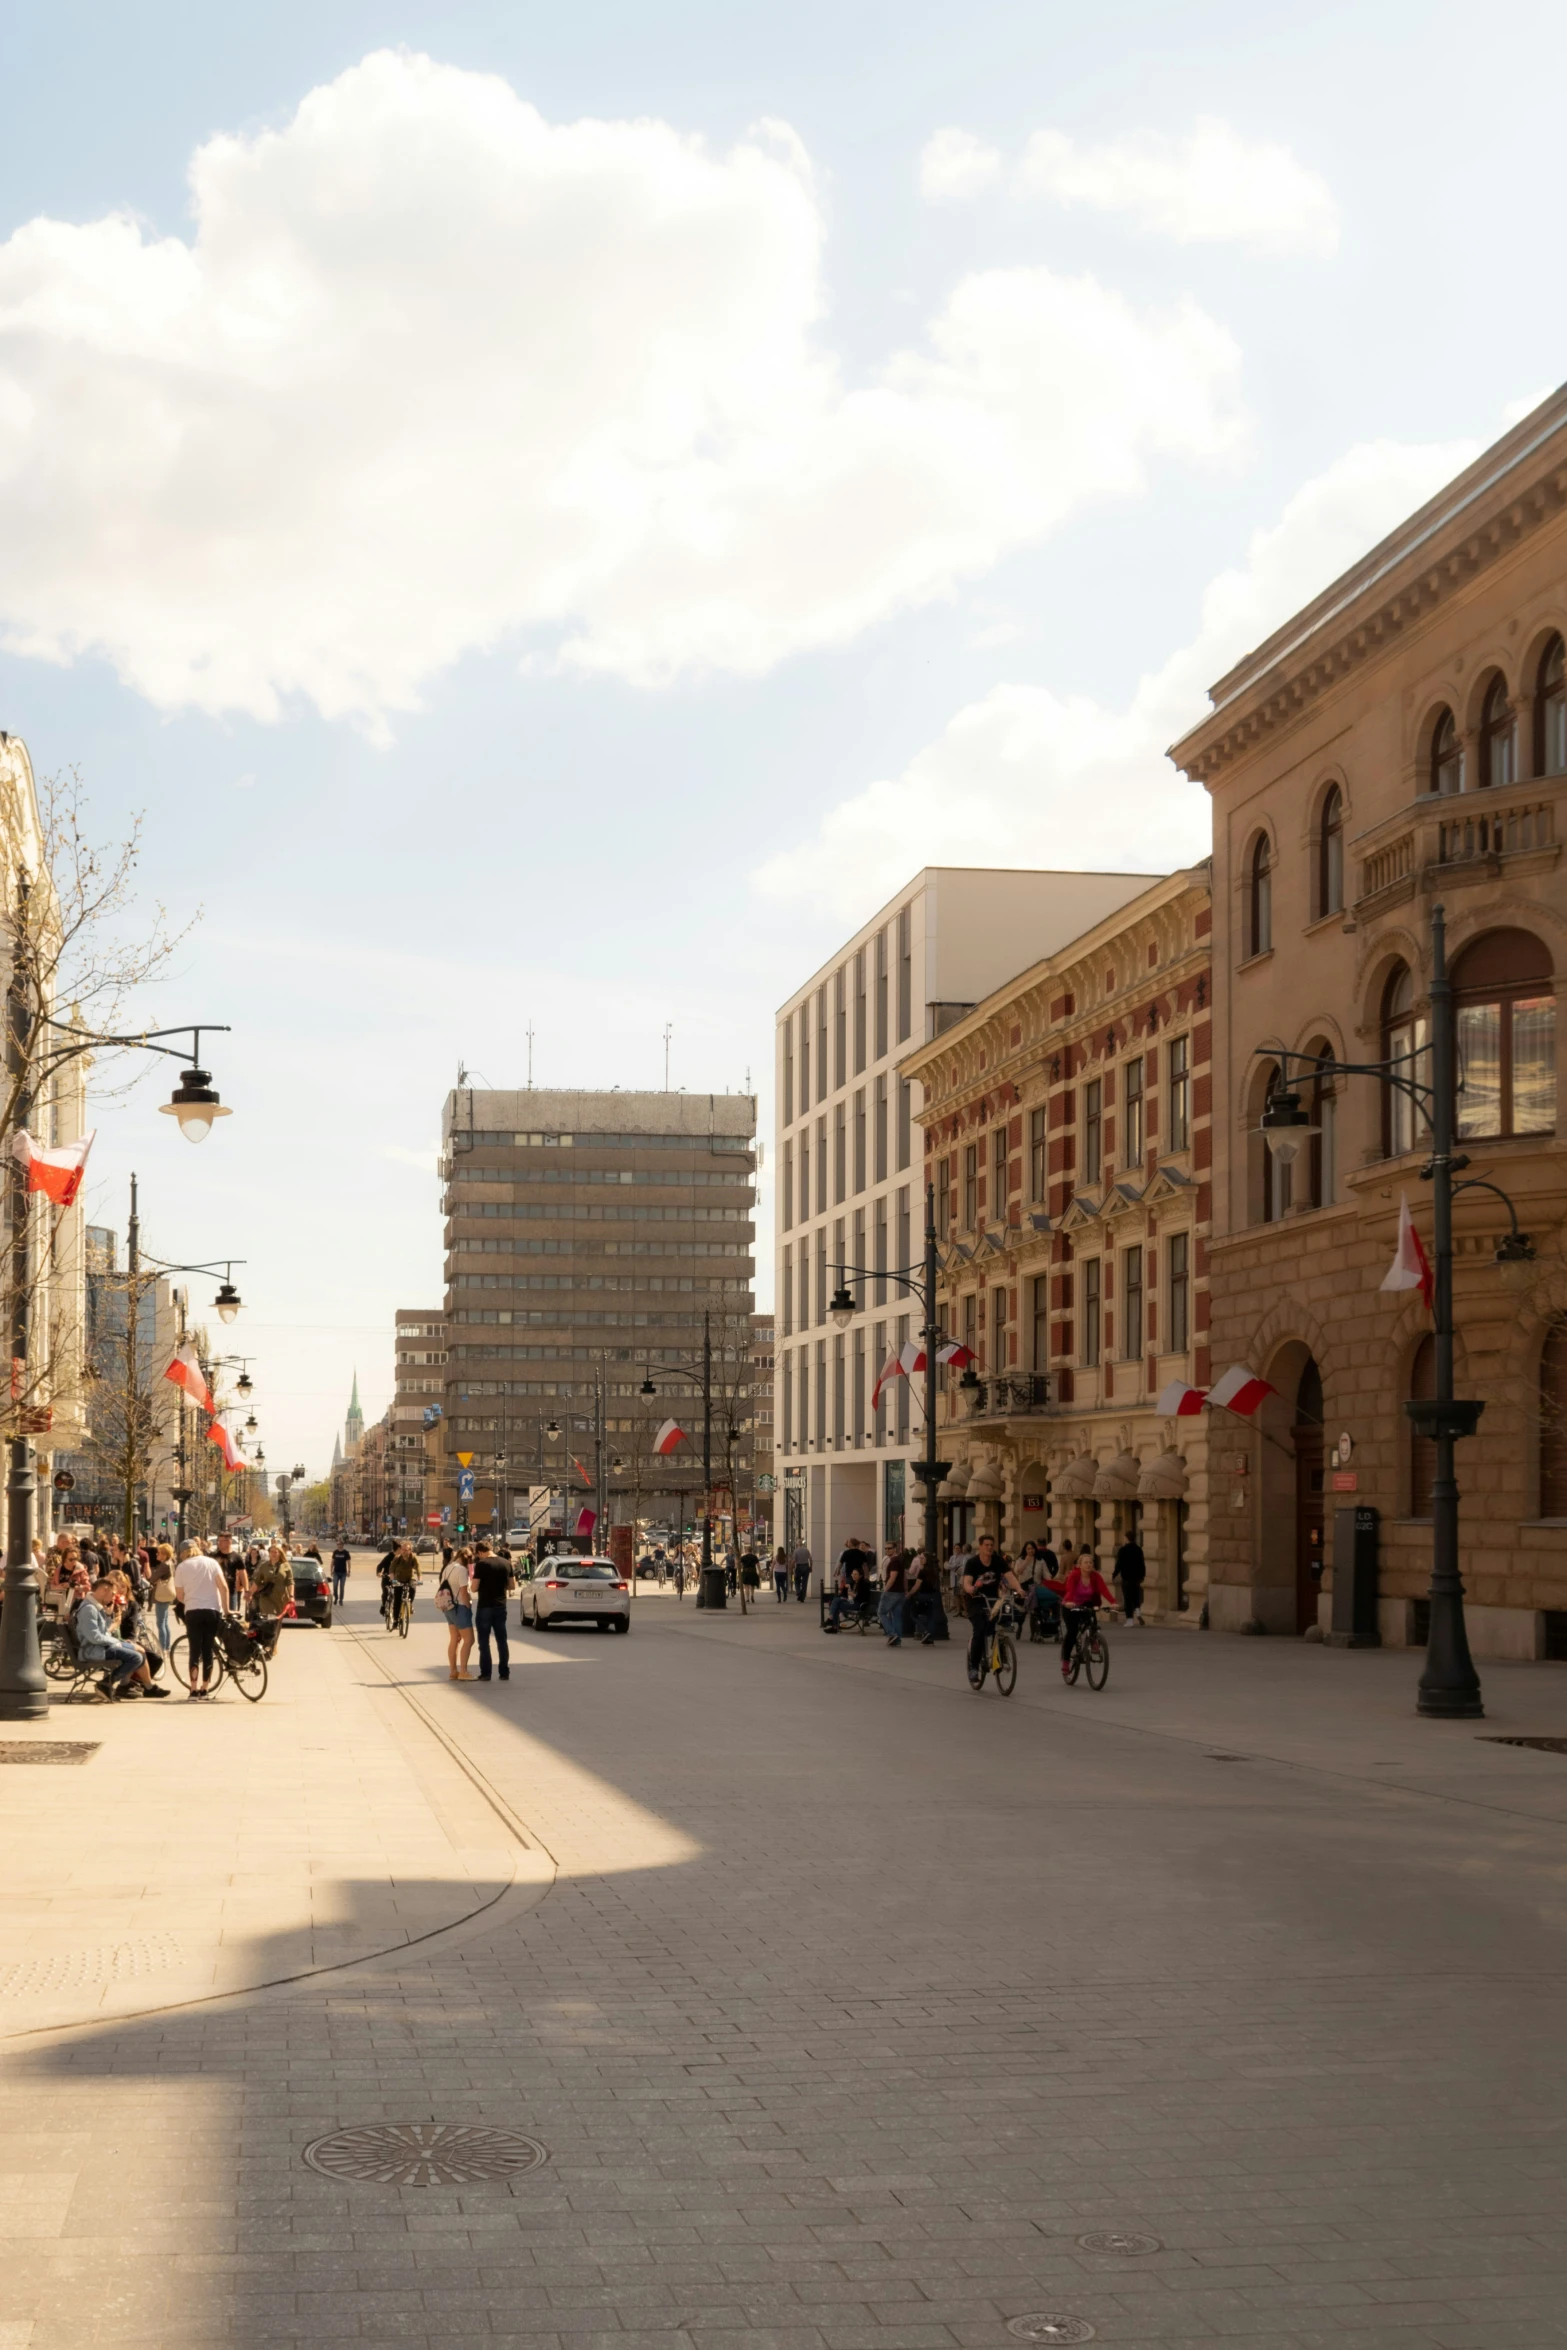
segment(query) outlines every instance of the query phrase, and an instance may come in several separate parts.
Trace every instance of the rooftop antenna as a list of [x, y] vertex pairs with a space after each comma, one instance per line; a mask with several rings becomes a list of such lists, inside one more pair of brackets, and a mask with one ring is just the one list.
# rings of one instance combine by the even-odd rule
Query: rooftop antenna
[[672, 1024], [667, 1022], [663, 1031], [664, 1053], [664, 1091], [670, 1090], [670, 1050], [672, 1035]]
[[533, 1090], [533, 1050], [535, 1031], [530, 1017], [526, 1030], [527, 1048], [527, 1090]]

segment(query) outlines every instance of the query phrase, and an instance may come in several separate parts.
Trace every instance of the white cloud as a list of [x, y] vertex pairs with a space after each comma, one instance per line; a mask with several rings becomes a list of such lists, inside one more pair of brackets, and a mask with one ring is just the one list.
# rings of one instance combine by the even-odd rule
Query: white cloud
[[1057, 131], [1040, 131], [1031, 139], [1019, 168], [1019, 185], [1060, 202], [1125, 215], [1137, 226], [1184, 243], [1228, 242], [1270, 253], [1331, 254], [1338, 246], [1337, 208], [1327, 184], [1278, 143], [1248, 139], [1217, 117], [1200, 117], [1189, 135], [1135, 134], [1098, 145], [1080, 143]]
[[1244, 564], [1217, 575], [1204, 594], [1196, 636], [1143, 678], [1122, 711], [1032, 684], [1004, 684], [960, 712], [897, 778], [880, 780], [827, 815], [810, 843], [770, 859], [754, 877], [760, 894], [857, 924], [926, 862], [1085, 869], [1163, 871], [1208, 853], [1208, 795], [1175, 772], [1163, 753], [1206, 707], [1208, 686], [1475, 456], [1474, 443], [1405, 445], [1383, 441], [1356, 446], [1292, 497], [1276, 525], [1253, 534]]
[[840, 643], [899, 608], [941, 596], [1092, 500], [1136, 491], [1152, 458], [1215, 459], [1237, 443], [1235, 345], [1192, 304], [1142, 312], [1092, 280], [1035, 269], [990, 270], [960, 281], [921, 342], [850, 387], [821, 337], [823, 220], [807, 159], [789, 131], [765, 125], [724, 156], [656, 121], [548, 123], [499, 79], [382, 52], [310, 94], [283, 129], [210, 141], [192, 161], [193, 237], [154, 238], [125, 216], [78, 225], [35, 219], [0, 246], [0, 638], [10, 650], [60, 662], [98, 651], [156, 705], [275, 717], [290, 696], [376, 725], [461, 654], [529, 634], [547, 655], [652, 684], [691, 664], [756, 673], [801, 648]]
[[927, 143], [920, 156], [920, 190], [929, 201], [968, 200], [999, 181], [1003, 167], [1000, 152], [961, 128], [939, 129]]

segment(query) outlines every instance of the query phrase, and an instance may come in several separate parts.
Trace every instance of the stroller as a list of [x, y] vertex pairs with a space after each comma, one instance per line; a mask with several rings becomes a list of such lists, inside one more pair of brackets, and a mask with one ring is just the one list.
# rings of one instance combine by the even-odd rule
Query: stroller
[[1060, 1597], [1047, 1581], [1033, 1580], [1025, 1585], [1027, 1608], [1028, 1637], [1031, 1643], [1059, 1642], [1061, 1634], [1062, 1621]]

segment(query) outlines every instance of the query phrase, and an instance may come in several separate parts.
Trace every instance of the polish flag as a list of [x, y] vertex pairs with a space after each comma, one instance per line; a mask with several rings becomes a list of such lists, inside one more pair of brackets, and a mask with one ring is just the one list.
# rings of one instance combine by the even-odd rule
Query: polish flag
[[585, 1486], [591, 1487], [594, 1481], [579, 1458], [572, 1456], [573, 1465], [582, 1479]]
[[166, 1378], [182, 1388], [194, 1403], [210, 1415], [215, 1412], [214, 1398], [200, 1367], [193, 1344], [187, 1345], [177, 1353], [164, 1374]]
[[1418, 1288], [1428, 1312], [1433, 1308], [1434, 1280], [1431, 1265], [1409, 1210], [1407, 1194], [1401, 1193], [1398, 1233], [1393, 1263], [1380, 1286], [1382, 1291], [1398, 1292]]
[[95, 1130], [73, 1142], [53, 1149], [46, 1149], [36, 1144], [25, 1128], [13, 1138], [13, 1153], [28, 1170], [27, 1190], [42, 1192], [59, 1207], [69, 1207], [75, 1201], [81, 1185]]
[[1223, 1408], [1242, 1416], [1253, 1417], [1265, 1397], [1276, 1392], [1271, 1385], [1242, 1366], [1233, 1366], [1209, 1391], [1206, 1400], [1209, 1406]]
[[1170, 1382], [1158, 1397], [1155, 1408], [1159, 1417], [1193, 1416], [1200, 1413], [1206, 1400], [1204, 1392], [1176, 1379]]
[[665, 1421], [657, 1433], [653, 1445], [654, 1452], [659, 1455], [669, 1455], [679, 1443], [686, 1440], [687, 1432], [672, 1418]]
[[903, 1375], [899, 1354], [894, 1350], [882, 1366], [871, 1391], [871, 1408], [873, 1412], [877, 1409], [885, 1386], [893, 1379]]
[[207, 1440], [217, 1446], [221, 1451], [226, 1469], [232, 1473], [248, 1467], [248, 1463], [236, 1444], [224, 1418], [217, 1416], [212, 1419], [206, 1432]]
[[579, 1512], [575, 1529], [576, 1535], [591, 1538], [597, 1522], [597, 1514], [593, 1509], [583, 1506]]

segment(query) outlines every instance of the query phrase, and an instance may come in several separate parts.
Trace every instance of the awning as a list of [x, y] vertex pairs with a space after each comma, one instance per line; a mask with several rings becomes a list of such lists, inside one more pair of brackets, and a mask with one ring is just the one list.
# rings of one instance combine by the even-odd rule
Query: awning
[[1004, 1491], [1004, 1479], [998, 1466], [993, 1463], [986, 1463], [973, 1473], [968, 1483], [968, 1497], [972, 1500], [995, 1500], [1001, 1498]]
[[1059, 1499], [1087, 1499], [1092, 1497], [1097, 1473], [1097, 1464], [1092, 1455], [1085, 1454], [1074, 1459], [1052, 1479], [1052, 1493]]
[[1142, 1469], [1138, 1482], [1137, 1498], [1149, 1501], [1176, 1500], [1184, 1498], [1189, 1490], [1185, 1460], [1171, 1447]]
[[1099, 1471], [1094, 1480], [1092, 1491], [1095, 1499], [1112, 1501], [1137, 1499], [1142, 1466], [1134, 1454], [1127, 1449]]

